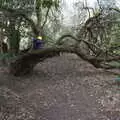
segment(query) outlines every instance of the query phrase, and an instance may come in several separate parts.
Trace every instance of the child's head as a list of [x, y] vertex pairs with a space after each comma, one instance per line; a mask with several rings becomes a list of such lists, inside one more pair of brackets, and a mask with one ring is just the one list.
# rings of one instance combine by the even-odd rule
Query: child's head
[[42, 36], [38, 36], [37, 39], [42, 40]]

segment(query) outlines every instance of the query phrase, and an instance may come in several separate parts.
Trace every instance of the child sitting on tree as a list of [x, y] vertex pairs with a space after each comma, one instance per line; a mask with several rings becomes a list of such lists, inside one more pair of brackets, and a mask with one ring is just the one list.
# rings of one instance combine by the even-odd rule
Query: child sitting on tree
[[33, 49], [38, 50], [36, 49], [40, 49], [44, 47], [44, 42], [42, 38], [42, 36], [38, 36], [37, 38], [33, 38]]

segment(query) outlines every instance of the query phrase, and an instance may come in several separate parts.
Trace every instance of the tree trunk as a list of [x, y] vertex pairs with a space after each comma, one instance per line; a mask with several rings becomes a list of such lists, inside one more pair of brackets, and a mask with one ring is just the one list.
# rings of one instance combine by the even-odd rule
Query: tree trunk
[[31, 73], [32, 72], [34, 67], [37, 63], [42, 61], [48, 58], [58, 55], [60, 53], [60, 49], [54, 48], [46, 48], [48, 49], [44, 48], [46, 49], [31, 51], [33, 52], [29, 52], [19, 56], [10, 63], [10, 73], [16, 76], [19, 76]]
[[[74, 53], [84, 60], [88, 62], [94, 66], [94, 67], [99, 68], [105, 68], [107, 69], [114, 68], [114, 67], [103, 65], [102, 61], [103, 62], [105, 62], [105, 59], [103, 58], [96, 58], [93, 56], [88, 55], [86, 56], [83, 51], [75, 47], [67, 47], [69, 46], [65, 47], [65, 46], [63, 47], [59, 47], [45, 48], [38, 50], [32, 51], [25, 54], [19, 56], [11, 62], [10, 67], [10, 73], [16, 76], [18, 76], [28, 74], [32, 72], [34, 67], [37, 63], [41, 62], [48, 58], [55, 57], [53, 56], [58, 56], [61, 52], [64, 53], [62, 52], [70, 53]], [[117, 57], [106, 59], [106, 62], [109, 62], [115, 60], [119, 60], [120, 58], [120, 56]]]
[[16, 25], [15, 21], [12, 17], [10, 20], [9, 31], [8, 30], [9, 34], [8, 36], [9, 42], [9, 47], [10, 45], [9, 52], [13, 54], [17, 54], [19, 51], [19, 46], [20, 38], [20, 34], [19, 30], [15, 29], [15, 25]]
[[46, 59], [49, 58], [56, 56], [58, 56], [60, 52], [68, 52], [75, 53], [75, 52], [74, 48], [60, 48], [54, 47], [52, 48], [46, 48], [39, 50], [32, 51], [25, 54], [19, 56], [10, 63], [10, 73], [16, 76], [18, 76], [28, 74], [32, 72], [34, 67], [37, 63], [41, 62]]

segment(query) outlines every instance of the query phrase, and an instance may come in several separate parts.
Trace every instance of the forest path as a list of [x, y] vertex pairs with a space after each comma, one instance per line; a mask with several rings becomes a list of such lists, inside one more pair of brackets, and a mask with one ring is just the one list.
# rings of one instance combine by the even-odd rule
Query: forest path
[[0, 73], [0, 120], [57, 120], [120, 120], [120, 86], [111, 84], [114, 82], [115, 75], [113, 75], [100, 69], [96, 69], [91, 65], [86, 62], [82, 61], [81, 59], [74, 55], [70, 54], [64, 54], [64, 55], [45, 60], [44, 62], [40, 63], [36, 66], [33, 74], [29, 76], [21, 77], [14, 77], [8, 74], [6, 70], [1, 68]]

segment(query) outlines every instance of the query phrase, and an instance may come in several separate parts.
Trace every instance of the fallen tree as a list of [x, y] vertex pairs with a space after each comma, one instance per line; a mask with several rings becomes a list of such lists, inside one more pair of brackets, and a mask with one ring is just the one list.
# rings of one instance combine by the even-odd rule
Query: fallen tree
[[[45, 48], [41, 50], [32, 51], [18, 57], [11, 62], [10, 67], [10, 73], [16, 76], [18, 76], [28, 74], [32, 72], [34, 67], [37, 63], [41, 62], [48, 58], [55, 57], [53, 56], [58, 56], [60, 52], [70, 53], [74, 53], [84, 60], [88, 62], [97, 68], [105, 68], [107, 69], [112, 68], [114, 67], [106, 66], [102, 65], [102, 61], [103, 63], [105, 60], [104, 58], [96, 58], [92, 56], [86, 56], [79, 48], [73, 47], [54, 47], [50, 48]], [[109, 62], [115, 60], [120, 60], [120, 57], [114, 57], [116, 58], [111, 58], [107, 59], [106, 58], [106, 62]]]
[[27, 74], [31, 72], [32, 72], [33, 69], [35, 65], [39, 62], [41, 62], [46, 59], [52, 57], [59, 55], [60, 52], [73, 53], [77, 54], [78, 56], [82, 58], [82, 59], [94, 64], [94, 65], [96, 64], [93, 58], [87, 57], [81, 52], [76, 48], [72, 47], [53, 47], [51, 48], [45, 48], [41, 50], [32, 51], [23, 55], [20, 56], [13, 60], [10, 65], [10, 73], [14, 74], [16, 76]]
[[[62, 52], [69, 53], [73, 53], [79, 56], [79, 57], [93, 65], [94, 67], [99, 68], [103, 68], [107, 69], [114, 68], [114, 67], [107, 64], [108, 62], [120, 60], [120, 56], [114, 55], [108, 52], [108, 51], [104, 46], [103, 44], [99, 44], [100, 41], [104, 38], [103, 35], [107, 32], [105, 32], [107, 28], [106, 26], [109, 26], [109, 22], [106, 23], [106, 16], [102, 15], [103, 14], [99, 14], [97, 15], [92, 17], [88, 19], [78, 33], [78, 34], [76, 37], [72, 35], [64, 35], [58, 39], [54, 47], [39, 49], [41, 50], [33, 50], [26, 53], [18, 56], [12, 61], [11, 62], [9, 67], [10, 69], [10, 73], [16, 76], [24, 75], [32, 72], [35, 65], [40, 62], [44, 61], [45, 59], [59, 55]], [[24, 13], [20, 11], [11, 9], [6, 9], [2, 8], [1, 10], [5, 12], [7, 12], [6, 11], [14, 16], [22, 17], [30, 24], [32, 29], [35, 36], [37, 36], [40, 34], [41, 34], [42, 29], [38, 29], [38, 28], [31, 18], [30, 18]], [[63, 45], [65, 41], [66, 38], [68, 38], [76, 41], [76, 43], [71, 46], [69, 45], [65, 46]], [[83, 46], [84, 43], [85, 47], [88, 50], [83, 50], [82, 46]], [[98, 39], [99, 37], [100, 39], [99, 41]], [[86, 51], [88, 52], [83, 52]]]

